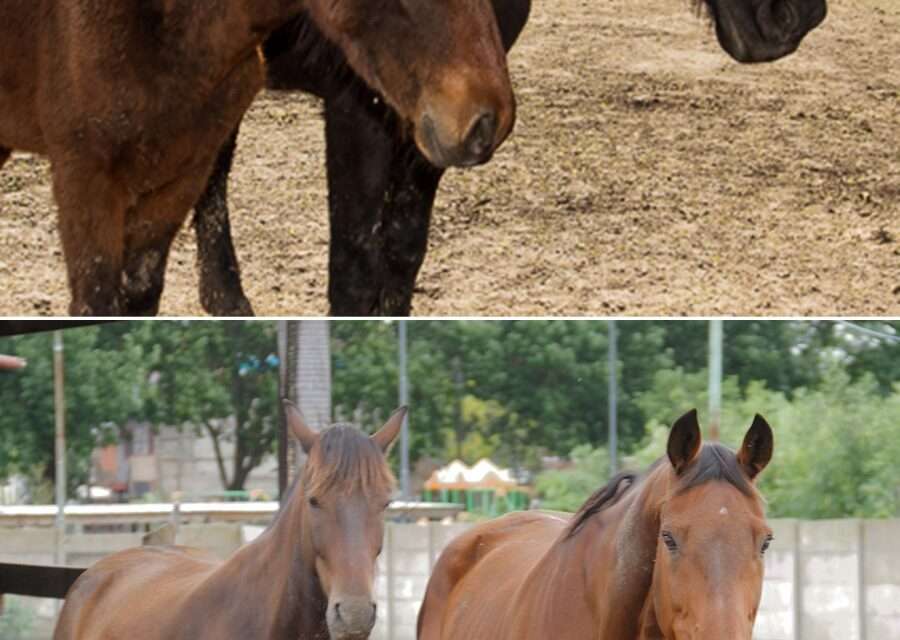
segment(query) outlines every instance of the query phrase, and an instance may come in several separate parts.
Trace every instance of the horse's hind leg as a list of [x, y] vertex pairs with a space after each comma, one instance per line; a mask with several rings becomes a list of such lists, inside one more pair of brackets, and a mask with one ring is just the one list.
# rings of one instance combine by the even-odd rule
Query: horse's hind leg
[[0, 148], [0, 170], [11, 155], [11, 150], [1, 147]]
[[212, 174], [200, 199], [196, 204], [193, 225], [196, 232], [198, 253], [197, 258], [200, 277], [200, 300], [205, 310], [215, 316], [253, 316], [253, 310], [242, 289], [239, 267], [231, 235], [227, 195], [227, 185], [236, 147], [237, 129], [218, 154]]
[[129, 194], [101, 171], [91, 171], [82, 163], [71, 161], [54, 163], [53, 187], [58, 206], [59, 228], [71, 291], [70, 314], [75, 315], [106, 316], [119, 315], [121, 310], [120, 290], [123, 260], [125, 215], [129, 202]]

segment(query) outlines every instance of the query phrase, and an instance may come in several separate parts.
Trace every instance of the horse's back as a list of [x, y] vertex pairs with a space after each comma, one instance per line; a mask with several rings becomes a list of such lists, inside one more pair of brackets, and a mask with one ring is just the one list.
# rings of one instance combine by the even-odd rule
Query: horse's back
[[[453, 540], [442, 553], [430, 578], [418, 621], [418, 640], [444, 640], [449, 615], [456, 619], [474, 615], [480, 617], [482, 612], [502, 626], [502, 603], [512, 602], [515, 593], [530, 571], [565, 528], [567, 520], [560, 516], [535, 512], [517, 512], [476, 526]], [[490, 589], [480, 589], [480, 585], [490, 585]]]
[[67, 595], [54, 635], [54, 640], [105, 640], [109, 638], [145, 638], [166, 637], [160, 623], [163, 617], [153, 612], [169, 613], [178, 608], [188, 593], [214, 571], [220, 562], [208, 552], [183, 547], [141, 547], [120, 552], [102, 559], [90, 568], [75, 582]]

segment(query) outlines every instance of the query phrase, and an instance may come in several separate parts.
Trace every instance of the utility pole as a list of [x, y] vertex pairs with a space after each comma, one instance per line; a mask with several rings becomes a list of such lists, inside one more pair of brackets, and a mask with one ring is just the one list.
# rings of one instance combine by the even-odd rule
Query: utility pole
[[713, 441], [719, 441], [720, 437], [721, 402], [722, 366], [723, 332], [723, 323], [721, 319], [709, 320], [709, 439]]
[[[400, 406], [408, 406], [409, 402], [408, 377], [407, 328], [407, 320], [399, 320], [398, 327], [399, 386], [398, 393]], [[400, 481], [402, 498], [407, 501], [411, 499], [410, 490], [409, 445], [409, 435], [408, 431], [409, 411], [404, 418], [401, 430], [401, 476]]]
[[610, 475], [616, 475], [618, 466], [617, 457], [617, 333], [616, 320], [608, 320], [608, 427], [609, 431], [608, 440], [610, 459]]
[[55, 443], [55, 496], [57, 509], [55, 522], [56, 528], [56, 539], [55, 560], [57, 565], [62, 566], [66, 564], [65, 543], [65, 515], [64, 511], [67, 493], [66, 470], [64, 371], [64, 350], [62, 332], [58, 330], [54, 333], [53, 342], [54, 368]]

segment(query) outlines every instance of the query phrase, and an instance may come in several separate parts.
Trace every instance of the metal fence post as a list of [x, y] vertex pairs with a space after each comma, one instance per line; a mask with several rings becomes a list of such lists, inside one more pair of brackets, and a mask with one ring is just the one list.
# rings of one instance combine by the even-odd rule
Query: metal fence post
[[867, 640], [867, 622], [866, 618], [867, 614], [866, 586], [865, 563], [865, 519], [859, 519], [857, 559], [858, 595], [859, 636], [861, 640]]
[[793, 636], [794, 640], [802, 640], [803, 634], [802, 629], [803, 607], [803, 595], [801, 551], [800, 521], [795, 520], [793, 524], [793, 574], [792, 578], [793, 598]]
[[387, 640], [395, 640], [395, 610], [394, 597], [395, 587], [394, 583], [395, 579], [394, 570], [394, 538], [393, 531], [396, 523], [388, 522], [386, 532], [386, 562], [387, 568], [386, 575], [387, 579], [386, 584], [387, 616]]

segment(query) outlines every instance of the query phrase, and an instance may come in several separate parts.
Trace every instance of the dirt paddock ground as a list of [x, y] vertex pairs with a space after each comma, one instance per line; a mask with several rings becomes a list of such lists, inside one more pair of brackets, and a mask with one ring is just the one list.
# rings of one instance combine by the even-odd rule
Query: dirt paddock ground
[[[797, 54], [772, 65], [740, 66], [726, 58], [705, 21], [697, 18], [683, 0], [535, 0], [532, 19], [509, 59], [519, 102], [518, 128], [488, 167], [448, 173], [437, 199], [428, 259], [419, 278], [415, 315], [739, 314], [900, 315], [900, 1], [831, 0], [828, 21], [809, 36]], [[234, 233], [247, 293], [260, 316], [326, 313], [327, 220], [322, 127], [318, 102], [303, 95], [263, 93], [245, 119], [231, 186]], [[4, 315], [65, 314], [68, 298], [47, 168], [44, 160], [17, 153], [0, 173], [0, 312]], [[185, 228], [172, 255], [162, 309], [164, 315], [199, 315], [193, 233]]]

